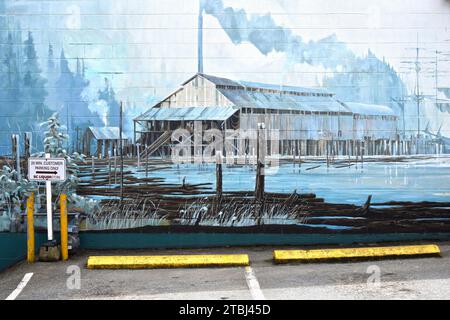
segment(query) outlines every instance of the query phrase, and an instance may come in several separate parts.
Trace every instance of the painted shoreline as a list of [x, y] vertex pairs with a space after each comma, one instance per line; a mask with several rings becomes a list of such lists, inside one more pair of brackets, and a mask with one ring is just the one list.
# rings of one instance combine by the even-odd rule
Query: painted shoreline
[[[418, 224], [405, 227], [393, 224], [387, 225], [366, 226], [362, 227], [354, 224], [352, 219], [338, 225], [328, 224], [305, 224], [301, 225], [297, 224], [267, 224], [248, 226], [221, 226], [187, 225], [177, 224], [169, 225], [147, 226], [137, 228], [98, 230], [80, 230], [80, 234], [86, 233], [97, 234], [115, 234], [119, 233], [124, 234], [134, 233], [139, 234], [196, 234], [200, 233], [209, 234], [247, 234], [258, 235], [262, 234], [279, 235], [310, 235], [314, 234], [323, 235], [342, 235], [351, 234], [355, 235], [380, 234], [441, 234], [450, 233], [450, 225], [439, 223], [424, 225]], [[329, 227], [343, 227], [334, 229]], [[384, 218], [381, 214], [379, 218]], [[324, 217], [325, 222], [328, 217]], [[39, 231], [46, 231], [42, 229]]]

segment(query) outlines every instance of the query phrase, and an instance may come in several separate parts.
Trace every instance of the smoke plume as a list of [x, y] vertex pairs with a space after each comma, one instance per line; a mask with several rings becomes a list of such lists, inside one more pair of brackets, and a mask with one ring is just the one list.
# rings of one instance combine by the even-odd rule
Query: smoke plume
[[288, 58], [293, 62], [300, 63], [307, 63], [313, 65], [321, 65], [327, 68], [334, 68], [355, 59], [355, 55], [346, 47], [345, 43], [338, 41], [335, 34], [317, 41], [313, 41], [305, 42], [300, 36], [293, 34], [291, 30], [278, 25], [276, 23], [270, 14], [260, 15], [252, 15], [248, 17], [246, 11], [242, 9], [236, 9], [229, 7], [224, 7], [223, 0], [200, 0], [205, 13], [212, 15], [217, 18], [220, 24], [234, 44], [239, 44], [243, 42], [251, 42], [264, 56], [273, 51], [286, 53]]

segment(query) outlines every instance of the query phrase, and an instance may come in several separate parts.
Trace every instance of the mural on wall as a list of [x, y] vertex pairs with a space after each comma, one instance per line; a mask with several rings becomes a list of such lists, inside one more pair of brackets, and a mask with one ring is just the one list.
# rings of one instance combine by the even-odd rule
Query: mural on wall
[[442, 0], [402, 2], [385, 1], [275, 0], [237, 2], [233, 0], [26, 1], [0, 0], [0, 155], [3, 169], [0, 175], [0, 231], [23, 230], [22, 214], [27, 193], [37, 191], [38, 210], [44, 210], [44, 186], [26, 180], [27, 157], [47, 153], [69, 160], [70, 177], [54, 189], [54, 195], [68, 193], [75, 224], [82, 230], [163, 230], [231, 232], [246, 231], [324, 233], [438, 232], [450, 230], [450, 35], [450, 4]]

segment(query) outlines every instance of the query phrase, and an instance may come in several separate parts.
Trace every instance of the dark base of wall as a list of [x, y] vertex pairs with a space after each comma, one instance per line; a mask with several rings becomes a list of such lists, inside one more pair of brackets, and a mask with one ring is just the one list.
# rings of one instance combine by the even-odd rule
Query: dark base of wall
[[[5, 269], [9, 267], [22, 260], [26, 259], [27, 251], [27, 237], [26, 233], [0, 233], [0, 271]], [[46, 240], [46, 234], [42, 233], [36, 233], [35, 240], [35, 249], [38, 253], [39, 248]]]
[[[274, 234], [254, 233], [250, 234], [242, 233], [147, 233], [115, 232], [111, 233], [83, 232], [80, 235], [81, 249], [151, 249], [194, 248], [233, 246], [276, 245], [334, 245], [338, 244], [347, 245], [358, 243], [372, 243], [429, 240], [450, 240], [450, 233], [396, 233], [374, 234]], [[0, 271], [5, 269], [26, 258], [26, 248], [27, 237], [25, 233], [0, 233]], [[46, 240], [46, 233], [36, 233], [36, 252]], [[55, 238], [60, 239], [56, 233]]]
[[104, 233], [96, 233], [84, 232], [80, 234], [81, 248], [88, 249], [149, 249], [192, 248], [234, 246], [271, 245], [304, 245], [327, 244], [331, 245], [340, 244], [368, 243], [406, 241], [429, 240], [450, 240], [450, 233], [434, 233], [430, 234], [422, 233], [361, 234], [252, 234], [230, 233], [226, 234], [214, 233]]

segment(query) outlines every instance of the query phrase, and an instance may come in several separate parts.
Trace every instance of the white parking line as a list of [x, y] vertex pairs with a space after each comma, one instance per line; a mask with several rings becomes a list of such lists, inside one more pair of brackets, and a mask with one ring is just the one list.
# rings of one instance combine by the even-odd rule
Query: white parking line
[[27, 273], [14, 291], [5, 299], [8, 300], [15, 300], [19, 295], [25, 287], [30, 280], [33, 275], [33, 273]]
[[258, 281], [251, 267], [246, 267], [245, 269], [245, 273], [247, 284], [249, 288], [251, 295], [254, 300], [265, 300], [265, 298], [261, 289]]

